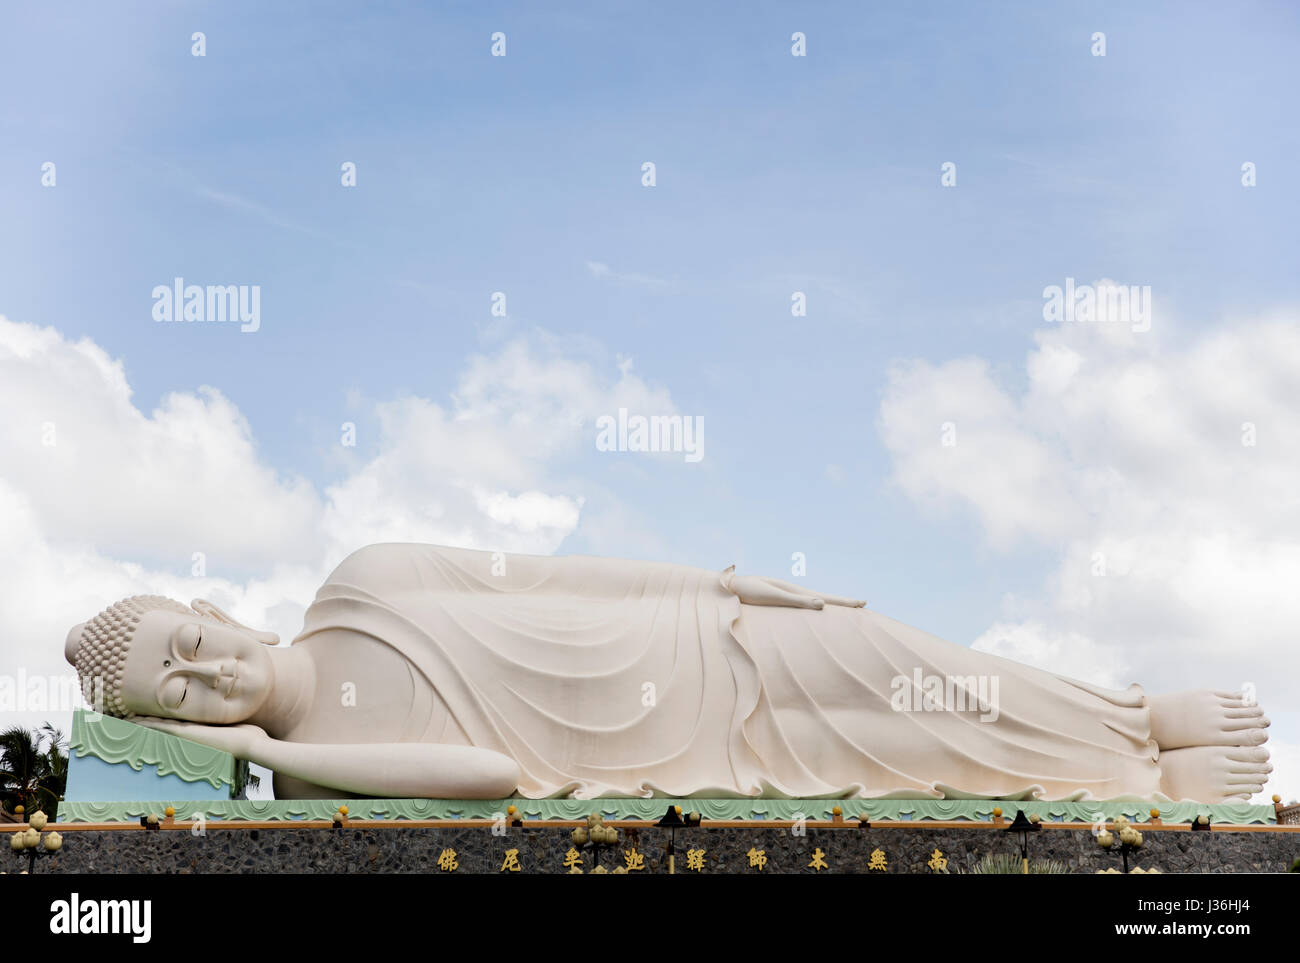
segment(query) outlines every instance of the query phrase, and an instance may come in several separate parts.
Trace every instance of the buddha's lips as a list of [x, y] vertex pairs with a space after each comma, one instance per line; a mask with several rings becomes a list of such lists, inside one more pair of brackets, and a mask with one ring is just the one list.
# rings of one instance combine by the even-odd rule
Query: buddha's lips
[[238, 668], [236, 664], [236, 667], [230, 678], [230, 682], [225, 692], [225, 698], [229, 698], [236, 687], [238, 680]]

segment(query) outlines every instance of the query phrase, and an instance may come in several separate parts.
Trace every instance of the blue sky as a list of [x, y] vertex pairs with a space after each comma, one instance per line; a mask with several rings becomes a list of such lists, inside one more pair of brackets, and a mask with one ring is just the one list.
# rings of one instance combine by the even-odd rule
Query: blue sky
[[[1006, 597], [1043, 597], [1068, 543], [1051, 532], [1001, 545], [959, 495], [936, 513], [896, 478], [900, 454], [882, 441], [881, 412], [893, 363], [977, 358], [1011, 397], [1027, 388], [1026, 358], [1043, 332], [1042, 289], [1070, 277], [1152, 286], [1165, 352], [1295, 307], [1300, 134], [1295, 103], [1299, 14], [1292, 4], [811, 4], [807, 5], [573, 4], [558, 12], [535, 4], [131, 3], [9, 6], [0, 19], [0, 315], [92, 341], [123, 364], [136, 407], [147, 414], [169, 394], [213, 386], [247, 419], [261, 464], [325, 491], [379, 450], [377, 404], [412, 396], [446, 405], [469, 361], [521, 339], [615, 379], [620, 359], [706, 425], [703, 463], [661, 458], [645, 469], [586, 445], [546, 461], [546, 489], [587, 500], [558, 551], [637, 555], [786, 576], [792, 551], [806, 552], [810, 585], [865, 597], [880, 611], [966, 645], [1006, 615]], [[154, 324], [150, 291], [179, 275], [196, 284], [260, 284], [262, 330]], [[190, 555], [92, 538], [110, 556], [181, 575]], [[339, 424], [359, 425], [358, 450], [340, 452]], [[493, 291], [508, 294], [508, 319], [490, 317]], [[808, 317], [791, 317], [791, 292], [807, 292]], [[342, 162], [357, 164], [357, 188], [339, 186]], [[232, 557], [231, 577], [252, 577], [256, 563]], [[507, 56], [489, 56], [492, 32], [506, 32]], [[807, 57], [791, 57], [792, 32], [807, 34]], [[57, 163], [57, 187], [41, 186], [43, 162]], [[1241, 164], [1257, 165], [1258, 186], [1242, 188]], [[957, 164], [957, 186], [940, 186], [942, 163]], [[657, 186], [641, 186], [642, 162], [657, 164]], [[206, 57], [191, 56], [192, 32], [206, 33]], [[1106, 56], [1090, 53], [1095, 31], [1106, 33]], [[607, 522], [630, 517], [625, 538]]]

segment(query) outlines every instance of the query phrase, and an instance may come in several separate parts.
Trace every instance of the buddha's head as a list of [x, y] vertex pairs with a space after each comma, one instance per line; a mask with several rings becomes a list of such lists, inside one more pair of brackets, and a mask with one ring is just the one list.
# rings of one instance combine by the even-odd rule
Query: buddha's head
[[196, 599], [193, 608], [160, 596], [136, 596], [117, 603], [87, 622], [74, 626], [66, 638], [65, 657], [77, 669], [86, 703], [108, 714], [124, 718], [136, 715], [158, 716], [211, 724], [233, 724], [249, 719], [270, 695], [274, 675], [267, 644], [275, 644], [276, 636], [242, 627], [209, 603]]

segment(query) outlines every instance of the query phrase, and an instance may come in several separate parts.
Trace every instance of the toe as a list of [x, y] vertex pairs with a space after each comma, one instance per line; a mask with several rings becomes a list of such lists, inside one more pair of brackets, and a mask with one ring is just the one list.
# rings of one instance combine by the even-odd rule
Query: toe
[[1223, 802], [1227, 803], [1232, 802], [1248, 802], [1252, 793], [1243, 792], [1239, 793], [1229, 794], [1223, 797]]
[[1223, 787], [1225, 794], [1231, 794], [1232, 797], [1248, 801], [1253, 796], [1262, 793], [1263, 789], [1262, 784], [1228, 784]]
[[1242, 746], [1231, 748], [1226, 752], [1225, 757], [1233, 764], [1231, 768], [1238, 768], [1237, 764], [1252, 764], [1267, 763], [1270, 757], [1268, 750], [1261, 747], [1254, 747]]
[[1260, 716], [1251, 716], [1253, 717], [1234, 718], [1230, 717], [1224, 720], [1222, 726], [1223, 730], [1229, 732], [1255, 728], [1266, 728], [1270, 726], [1270, 722], [1267, 718]]
[[1263, 713], [1262, 707], [1256, 705], [1251, 706], [1244, 706], [1226, 707], [1223, 711], [1225, 718], [1232, 719], [1249, 719], [1262, 717]]
[[1257, 774], [1230, 772], [1226, 777], [1226, 784], [1232, 787], [1236, 791], [1242, 791], [1242, 787], [1257, 785], [1262, 783], [1261, 776]]
[[1257, 782], [1265, 779], [1272, 770], [1272, 766], [1266, 763], [1247, 764], [1239, 763], [1233, 763], [1229, 773], [1229, 779], [1248, 780], [1252, 782]]

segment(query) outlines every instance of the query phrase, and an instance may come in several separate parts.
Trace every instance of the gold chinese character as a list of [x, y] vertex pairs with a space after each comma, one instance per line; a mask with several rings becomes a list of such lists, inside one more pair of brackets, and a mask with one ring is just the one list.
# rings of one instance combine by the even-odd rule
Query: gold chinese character
[[808, 866], [819, 872], [823, 869], [829, 868], [828, 864], [825, 860], [825, 855], [819, 847], [815, 849], [812, 860]]
[[706, 850], [702, 849], [689, 849], [687, 855], [687, 870], [702, 871], [704, 867]]
[[885, 854], [880, 848], [875, 848], [871, 854], [868, 869], [873, 870], [886, 871], [888, 866]]
[[437, 863], [440, 870], [450, 872], [458, 869], [457, 855], [454, 849], [444, 849], [439, 855]]
[[625, 866], [627, 871], [644, 870], [644, 856], [634, 849], [624, 851], [625, 861]]
[[750, 868], [756, 867], [761, 871], [766, 864], [767, 860], [764, 850], [757, 850], [751, 847], [747, 854]]
[[507, 871], [518, 872], [522, 869], [518, 859], [518, 849], [510, 849], [506, 851], [504, 860], [500, 872]]
[[578, 851], [571, 847], [565, 855], [563, 863], [564, 867], [571, 870], [581, 865], [583, 861]]
[[935, 849], [927, 865], [935, 872], [946, 872], [947, 861], [940, 850]]

